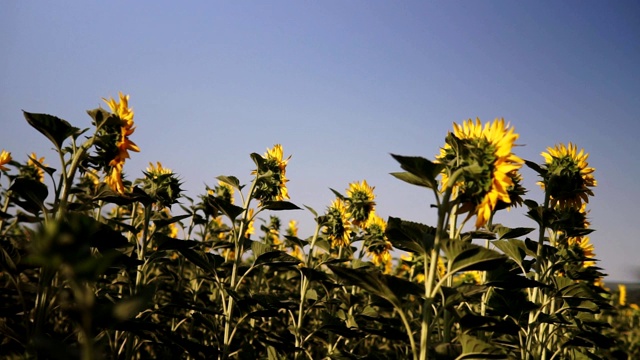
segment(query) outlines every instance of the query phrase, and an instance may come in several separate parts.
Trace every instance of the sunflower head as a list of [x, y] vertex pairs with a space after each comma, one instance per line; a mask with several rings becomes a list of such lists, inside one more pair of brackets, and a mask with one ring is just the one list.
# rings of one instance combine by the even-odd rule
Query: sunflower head
[[391, 261], [391, 256], [390, 251], [392, 247], [390, 242], [387, 239], [385, 234], [386, 226], [386, 222], [380, 217], [373, 212], [372, 211], [369, 215], [364, 227], [366, 234], [364, 238], [366, 250], [371, 257], [373, 263], [377, 266], [385, 265], [385, 271]]
[[271, 215], [269, 221], [268, 225], [262, 225], [261, 228], [265, 235], [262, 239], [265, 243], [272, 245], [281, 245], [280, 236], [281, 222], [279, 217]]
[[180, 197], [182, 192], [181, 183], [176, 174], [175, 175], [171, 169], [164, 168], [160, 162], [157, 162], [157, 166], [153, 166], [152, 162], [144, 173], [145, 177], [142, 181], [143, 190], [153, 199], [159, 207], [163, 207], [170, 206], [176, 203]]
[[567, 243], [570, 248], [580, 255], [583, 260], [583, 267], [590, 267], [595, 265], [595, 261], [592, 260], [595, 256], [594, 247], [590, 240], [588, 236], [584, 236], [580, 237], [571, 237], [567, 239]]
[[114, 191], [125, 196], [125, 189], [122, 177], [122, 172], [126, 159], [130, 158], [129, 151], [140, 152], [139, 147], [128, 138], [135, 131], [134, 120], [134, 111], [128, 106], [129, 96], [119, 93], [119, 99], [103, 99], [110, 109], [110, 113], [102, 109], [98, 109], [88, 112], [94, 119], [94, 124], [98, 128], [95, 139], [96, 153], [86, 161], [94, 167], [103, 169], [107, 175], [105, 181]]
[[563, 144], [557, 144], [553, 148], [549, 147], [546, 152], [541, 153], [545, 160], [546, 173], [543, 177], [543, 181], [539, 183], [548, 194], [551, 201], [551, 206], [568, 207], [573, 207], [580, 208], [583, 203], [588, 203], [589, 197], [594, 195], [591, 188], [596, 187], [597, 183], [593, 176], [595, 169], [589, 166], [587, 161], [589, 154], [584, 152], [584, 149], [577, 150], [577, 145], [570, 143], [566, 146]]
[[48, 165], [44, 163], [45, 159], [44, 157], [38, 158], [36, 153], [31, 153], [27, 162], [26, 166], [22, 167], [20, 171], [21, 176], [37, 180], [44, 183], [44, 171], [42, 167], [47, 167]]
[[[460, 125], [453, 123], [454, 132], [448, 135], [445, 144], [437, 158], [438, 162], [445, 165], [441, 179], [443, 191], [454, 186], [454, 192], [461, 203], [469, 203], [474, 209], [477, 216], [476, 227], [481, 227], [485, 225], [496, 209], [499, 201], [508, 204], [517, 199], [517, 194], [522, 189], [517, 189], [514, 180], [516, 171], [522, 166], [523, 160], [512, 153], [512, 149], [519, 135], [514, 132], [514, 128], [505, 123], [503, 119], [497, 119], [483, 126], [479, 118], [474, 122], [470, 119]], [[462, 171], [461, 175], [451, 184], [450, 177], [458, 170]], [[516, 192], [509, 193], [509, 189]]]
[[277, 144], [272, 148], [267, 150], [265, 154], [256, 161], [258, 168], [251, 173], [259, 177], [256, 186], [254, 196], [257, 199], [263, 204], [273, 201], [280, 201], [289, 199], [288, 190], [286, 186], [287, 179], [286, 176], [286, 167], [290, 157], [284, 159], [283, 150], [281, 144]]
[[8, 168], [3, 165], [5, 165], [9, 163], [12, 160], [11, 153], [8, 152], [3, 149], [0, 153], [0, 170], [5, 171], [9, 170], [8, 169]]
[[375, 196], [373, 192], [374, 187], [369, 186], [365, 179], [361, 182], [354, 182], [349, 184], [349, 187], [346, 192], [347, 196], [348, 211], [352, 217], [353, 224], [357, 226], [363, 226], [368, 221], [369, 215], [373, 213], [375, 208], [375, 204], [374, 200]]
[[295, 220], [290, 220], [288, 224], [288, 226], [286, 230], [286, 235], [288, 236], [297, 237], [298, 235], [298, 228], [297, 221]]
[[329, 240], [331, 241], [332, 247], [345, 247], [350, 244], [351, 232], [350, 214], [348, 212], [345, 203], [342, 199], [335, 199], [327, 210], [326, 216], [327, 220], [323, 228], [323, 233], [328, 236]]

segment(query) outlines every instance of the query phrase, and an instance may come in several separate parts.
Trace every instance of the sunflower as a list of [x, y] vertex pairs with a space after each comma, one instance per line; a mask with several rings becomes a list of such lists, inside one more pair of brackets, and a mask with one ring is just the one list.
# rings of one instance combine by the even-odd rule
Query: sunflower
[[132, 109], [128, 107], [129, 95], [124, 95], [119, 91], [119, 97], [120, 103], [112, 98], [108, 99], [102, 99], [107, 103], [112, 113], [120, 120], [120, 130], [116, 141], [117, 153], [113, 159], [108, 163], [111, 168], [106, 180], [107, 184], [115, 191], [124, 196], [124, 186], [122, 180], [122, 172], [125, 161], [129, 158], [129, 150], [136, 152], [141, 151], [136, 144], [129, 140], [129, 136], [135, 131], [134, 120], [133, 122], [134, 113]]
[[[454, 186], [454, 191], [463, 203], [469, 203], [474, 206], [477, 217], [476, 224], [477, 229], [484, 226], [489, 220], [499, 201], [508, 204], [518, 200], [508, 191], [515, 188], [515, 172], [522, 167], [523, 160], [512, 153], [512, 148], [519, 135], [514, 132], [514, 128], [505, 123], [503, 119], [497, 119], [482, 126], [480, 119], [476, 119], [475, 123], [470, 119], [460, 125], [453, 123], [454, 132], [448, 136], [445, 144], [437, 158], [438, 162], [446, 165], [442, 175], [442, 190], [446, 190], [449, 186]], [[453, 184], [449, 184], [449, 176], [459, 169], [474, 165], [480, 166], [481, 171], [466, 172]]]
[[624, 306], [626, 305], [627, 290], [626, 285], [622, 284], [620, 284], [618, 285], [619, 291], [619, 300], [618, 298], [619, 305]]
[[391, 256], [390, 251], [392, 247], [390, 242], [386, 238], [385, 234], [386, 226], [386, 222], [380, 217], [373, 212], [372, 211], [369, 215], [365, 225], [365, 229], [367, 236], [365, 239], [366, 252], [371, 256], [373, 262], [376, 266], [385, 265], [385, 269], [390, 268]]
[[583, 263], [583, 267], [590, 267], [596, 264], [594, 261], [587, 259], [593, 259], [595, 256], [594, 245], [590, 241], [589, 236], [584, 236], [580, 237], [570, 237], [567, 241], [568, 245], [577, 249], [581, 252], [584, 260]]
[[290, 220], [288, 224], [288, 228], [286, 230], [286, 234], [289, 236], [297, 237], [298, 235], [298, 228], [297, 221], [295, 220]]
[[170, 206], [175, 203], [181, 195], [182, 189], [180, 188], [181, 184], [179, 179], [171, 169], [163, 167], [161, 163], [157, 161], [157, 166], [154, 166], [153, 163], [149, 163], [149, 166], [144, 173], [145, 177], [142, 181], [143, 189], [156, 203], [160, 207]]
[[280, 144], [276, 144], [273, 148], [267, 150], [263, 157], [264, 163], [256, 170], [252, 171], [252, 175], [265, 175], [271, 173], [270, 176], [261, 177], [256, 185], [255, 198], [259, 200], [261, 204], [273, 201], [281, 201], [289, 198], [288, 191], [285, 183], [289, 181], [286, 177], [286, 167], [291, 156], [285, 159], [283, 153], [283, 149]]
[[156, 177], [160, 176], [161, 175], [168, 175], [173, 173], [171, 169], [167, 168], [164, 168], [160, 162], [158, 161], [156, 166], [154, 166], [150, 161], [149, 166], [148, 168], [147, 166], [146, 172], [150, 174], [151, 176]]
[[542, 152], [541, 154], [545, 160], [545, 165], [547, 173], [544, 177], [543, 182], [539, 183], [549, 194], [552, 206], [580, 208], [583, 203], [588, 203], [590, 196], [594, 196], [591, 188], [597, 186], [597, 182], [592, 175], [595, 169], [589, 166], [587, 161], [589, 154], [582, 149], [578, 152], [575, 144], [569, 142], [567, 146], [560, 144], [547, 148], [547, 152]]
[[35, 172], [35, 177], [38, 181], [43, 182], [44, 182], [44, 171], [39, 165], [43, 166], [45, 167], [49, 165], [45, 164], [44, 163], [45, 159], [44, 157], [38, 158], [36, 154], [37, 153], [31, 153], [28, 160], [27, 165], [29, 168]]
[[347, 208], [343, 200], [339, 199], [335, 199], [328, 209], [327, 213], [328, 221], [323, 230], [324, 234], [328, 236], [333, 247], [342, 247], [350, 245], [351, 230], [350, 215], [347, 210]]
[[361, 182], [354, 182], [349, 184], [349, 187], [346, 192], [348, 200], [348, 211], [352, 216], [354, 225], [361, 226], [367, 222], [369, 215], [373, 213], [375, 209], [375, 204], [374, 200], [375, 196], [373, 192], [374, 187], [369, 186], [365, 179]]
[[8, 171], [8, 167], [2, 166], [7, 164], [12, 160], [11, 153], [8, 152], [3, 149], [0, 153], [0, 170]]

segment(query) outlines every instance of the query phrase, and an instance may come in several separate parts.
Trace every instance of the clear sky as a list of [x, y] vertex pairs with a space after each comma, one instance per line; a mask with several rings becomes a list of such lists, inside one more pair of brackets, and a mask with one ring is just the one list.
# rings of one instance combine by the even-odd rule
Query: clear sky
[[[137, 128], [131, 139], [141, 148], [124, 167], [130, 178], [139, 177], [150, 161], [159, 161], [180, 174], [191, 197], [204, 193], [204, 184], [215, 185], [217, 175], [235, 175], [247, 184], [254, 166], [248, 155], [282, 142], [286, 154], [293, 154], [287, 171], [291, 201], [323, 211], [333, 198], [329, 188], [344, 191], [349, 182], [365, 179], [375, 187], [378, 213], [434, 225], [435, 217], [429, 192], [395, 180], [389, 173], [400, 169], [388, 153], [435, 157], [453, 123], [480, 116], [484, 122], [503, 116], [520, 134], [516, 155], [541, 163], [540, 152], [557, 143], [571, 141], [588, 151], [598, 184], [589, 207], [596, 253], [611, 280], [637, 280], [640, 275], [640, 222], [638, 218], [640, 162], [637, 154], [640, 119], [640, 3], [636, 1], [310, 1], [80, 1], [32, 2], [4, 1], [0, 13], [0, 146], [22, 162], [32, 150], [56, 168], [50, 144], [24, 121], [21, 110], [54, 114], [82, 128], [91, 126], [85, 111], [103, 105], [101, 97], [117, 96], [118, 90], [130, 95]], [[301, 222], [301, 237], [311, 235], [313, 219], [309, 212], [282, 213], [283, 220], [294, 218]], [[534, 226], [519, 210], [496, 219], [508, 225]], [[530, 197], [542, 202], [533, 171], [523, 170]]]

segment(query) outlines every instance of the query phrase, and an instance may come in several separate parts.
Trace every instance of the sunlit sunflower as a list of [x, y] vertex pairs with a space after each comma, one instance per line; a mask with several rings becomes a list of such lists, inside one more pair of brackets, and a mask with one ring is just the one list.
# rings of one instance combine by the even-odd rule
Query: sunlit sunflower
[[124, 186], [122, 180], [122, 172], [125, 161], [129, 158], [129, 150], [136, 152], [141, 151], [136, 144], [129, 140], [129, 136], [135, 131], [134, 120], [133, 122], [134, 113], [132, 109], [128, 107], [129, 95], [124, 95], [119, 91], [119, 102], [112, 98], [108, 99], [103, 99], [107, 104], [112, 112], [120, 121], [120, 131], [116, 144], [118, 152], [115, 156], [109, 163], [111, 168], [106, 180], [107, 184], [115, 191], [124, 195]]
[[375, 209], [375, 204], [374, 200], [375, 196], [373, 192], [374, 187], [369, 186], [365, 179], [361, 182], [354, 182], [349, 184], [349, 187], [346, 192], [348, 200], [348, 212], [352, 215], [353, 224], [357, 226], [361, 226], [365, 224], [369, 216]]
[[[476, 119], [475, 123], [470, 119], [460, 125], [453, 123], [454, 130], [453, 136], [448, 138], [438, 157], [438, 162], [446, 165], [442, 175], [442, 190], [446, 190], [450, 186], [456, 186], [457, 193], [463, 202], [468, 202], [475, 206], [476, 224], [477, 228], [484, 226], [491, 216], [499, 200], [509, 205], [512, 201], [508, 190], [514, 187], [513, 173], [522, 167], [523, 160], [511, 152], [515, 142], [519, 136], [503, 119], [497, 119], [482, 126], [480, 119]], [[480, 172], [465, 173], [453, 184], [449, 184], [449, 177], [457, 170], [472, 165], [480, 166]]]
[[557, 144], [553, 148], [549, 147], [546, 152], [541, 153], [545, 160], [545, 166], [547, 170], [547, 174], [540, 185], [547, 191], [550, 197], [552, 206], [557, 205], [561, 207], [574, 207], [579, 208], [583, 203], [588, 203], [589, 196], [593, 196], [592, 187], [597, 186], [597, 182], [592, 175], [595, 169], [589, 166], [587, 161], [589, 154], [582, 149], [578, 152], [576, 145], [570, 142], [567, 147], [563, 144]]
[[339, 199], [335, 199], [327, 210], [328, 221], [323, 230], [323, 231], [329, 238], [333, 247], [344, 247], [350, 245], [351, 229], [351, 225], [349, 221], [350, 215], [347, 210], [347, 208], [343, 200]]
[[618, 298], [619, 305], [624, 306], [626, 305], [627, 291], [626, 285], [622, 284], [620, 284], [618, 285], [619, 291], [619, 300]]
[[587, 259], [593, 259], [595, 256], [595, 252], [594, 245], [590, 241], [589, 236], [583, 236], [581, 237], [572, 237], [568, 238], [567, 242], [569, 246], [576, 247], [580, 250], [585, 260], [583, 262], [583, 267], [592, 267], [596, 263]]
[[34, 169], [36, 179], [41, 182], [44, 182], [44, 171], [39, 165], [38, 167], [38, 163], [43, 166], [48, 166], [48, 165], [44, 163], [45, 159], [44, 157], [38, 158], [36, 154], [37, 153], [31, 153], [28, 160], [27, 164], [33, 171]]
[[[251, 172], [254, 175], [259, 175], [263, 176], [257, 183], [254, 196], [263, 204], [267, 202], [276, 201], [281, 201], [289, 199], [288, 190], [286, 186], [288, 180], [286, 177], [286, 166], [291, 156], [285, 159], [283, 153], [283, 149], [280, 144], [276, 144], [273, 148], [267, 150], [263, 157], [265, 164], [258, 169]], [[270, 172], [271, 176], [264, 176]]]
[[11, 153], [8, 152], [3, 149], [0, 153], [0, 170], [8, 171], [8, 167], [2, 166], [7, 164], [12, 160]]
[[147, 167], [146, 171], [153, 176], [158, 177], [156, 176], [162, 175], [173, 174], [172, 170], [168, 168], [164, 168], [160, 162], [158, 161], [156, 166], [155, 166], [150, 162], [148, 167]]
[[377, 266], [384, 265], [386, 271], [386, 268], [390, 267], [391, 257], [390, 251], [392, 248], [391, 243], [387, 240], [385, 235], [386, 223], [382, 218], [371, 212], [369, 215], [365, 225], [365, 230], [367, 235], [365, 238], [365, 244], [367, 253], [371, 258], [373, 263]]
[[289, 236], [297, 237], [298, 235], [298, 228], [297, 221], [295, 220], [290, 220], [288, 224], [288, 228], [286, 230], [286, 234]]

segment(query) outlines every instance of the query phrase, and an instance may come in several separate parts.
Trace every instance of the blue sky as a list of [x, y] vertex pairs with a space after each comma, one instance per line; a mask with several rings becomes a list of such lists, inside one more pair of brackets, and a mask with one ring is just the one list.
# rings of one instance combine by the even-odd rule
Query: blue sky
[[[477, 117], [486, 122], [502, 116], [520, 133], [518, 156], [541, 163], [540, 151], [557, 143], [572, 141], [587, 150], [599, 184], [589, 207], [597, 256], [613, 281], [639, 279], [640, 223], [637, 219], [639, 160], [636, 154], [640, 108], [640, 3], [632, 1], [427, 1], [296, 1], [250, 2], [90, 1], [32, 2], [6, 1], [0, 14], [0, 122], [0, 148], [11, 151], [15, 159], [23, 162], [32, 150], [54, 162], [50, 145], [23, 120], [21, 110], [54, 114], [82, 128], [91, 126], [85, 111], [103, 105], [101, 98], [115, 96], [119, 90], [130, 95], [137, 128], [131, 139], [142, 148], [124, 167], [129, 177], [138, 177], [150, 161], [159, 161], [180, 174], [191, 197], [204, 192], [204, 184], [215, 185], [217, 175], [234, 175], [248, 183], [253, 165], [248, 155], [282, 142], [286, 154], [293, 154], [287, 171], [291, 201], [321, 211], [333, 200], [329, 187], [343, 192], [350, 182], [365, 179], [375, 187], [378, 214], [434, 224], [435, 217], [429, 193], [396, 180], [388, 174], [399, 169], [389, 153], [434, 157], [453, 123]], [[295, 218], [302, 224], [301, 235], [310, 234], [313, 220], [310, 213], [300, 211], [283, 214], [283, 219]], [[507, 225], [534, 226], [518, 210], [497, 217]], [[541, 192], [535, 188], [535, 173], [523, 170], [530, 197], [541, 202]]]

